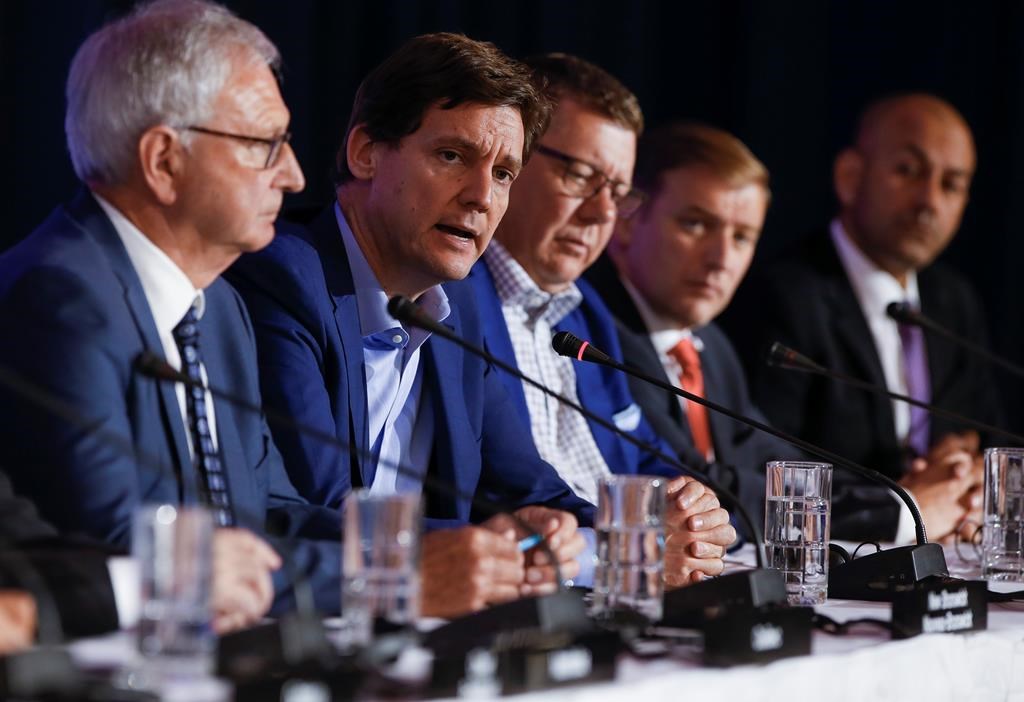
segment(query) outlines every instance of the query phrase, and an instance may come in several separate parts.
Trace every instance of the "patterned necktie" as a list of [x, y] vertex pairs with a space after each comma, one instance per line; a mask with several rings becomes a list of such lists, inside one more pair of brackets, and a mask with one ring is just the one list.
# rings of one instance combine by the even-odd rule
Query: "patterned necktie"
[[[697, 396], [704, 397], [704, 383], [700, 358], [690, 337], [686, 337], [670, 350], [669, 354], [678, 362], [682, 370], [680, 377], [680, 383], [683, 389]], [[693, 402], [688, 402], [686, 406], [686, 414], [695, 446], [705, 459], [710, 459], [712, 452], [712, 440], [707, 411], [705, 407]]]
[[[930, 402], [931, 397], [930, 380], [923, 331], [919, 326], [899, 324], [904, 372], [908, 394], [911, 398], [924, 402]], [[927, 410], [911, 405], [910, 410], [910, 424], [907, 436], [907, 443], [917, 456], [922, 456], [927, 453], [929, 446], [930, 421]]]
[[[208, 418], [205, 391], [202, 387], [190, 386], [185, 389], [187, 415], [192, 443], [193, 464], [201, 476], [206, 499], [218, 525], [230, 526], [235, 523], [224, 470], [213, 440]], [[198, 319], [193, 305], [172, 332], [182, 357], [182, 369], [193, 381], [202, 382], [201, 366], [202, 360], [199, 348]]]

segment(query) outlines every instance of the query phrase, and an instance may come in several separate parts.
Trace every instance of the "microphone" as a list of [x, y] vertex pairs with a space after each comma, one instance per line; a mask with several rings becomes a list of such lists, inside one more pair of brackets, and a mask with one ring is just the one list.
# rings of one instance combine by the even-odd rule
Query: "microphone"
[[[439, 654], [463, 653], [475, 647], [489, 645], [496, 631], [535, 628], [545, 633], [563, 632], [576, 633], [590, 628], [583, 599], [579, 594], [565, 589], [557, 559], [546, 540], [506, 507], [459, 489], [429, 473], [422, 473], [400, 463], [388, 461], [386, 465], [403, 475], [421, 480], [424, 486], [446, 495], [469, 501], [477, 508], [489, 514], [505, 513], [521, 528], [531, 534], [530, 545], [535, 545], [547, 555], [554, 569], [558, 592], [552, 595], [522, 598], [458, 618], [432, 631], [425, 637], [424, 644]], [[285, 413], [270, 407], [262, 406], [234, 393], [193, 379], [170, 366], [161, 355], [145, 350], [135, 358], [135, 368], [139, 373], [163, 382], [179, 382], [189, 387], [201, 388], [243, 410], [264, 415], [270, 423], [286, 427], [341, 450], [384, 463], [373, 453], [356, 445], [339, 440], [335, 435], [297, 421]], [[221, 639], [228, 639], [242, 660], [253, 650], [251, 638], [244, 631]], [[375, 655], [374, 651], [368, 651], [367, 658]], [[228, 638], [238, 636], [237, 641]]]
[[901, 324], [920, 327], [945, 338], [991, 363], [1000, 367], [1018, 377], [1024, 377], [1024, 368], [993, 353], [982, 345], [957, 334], [926, 316], [908, 303], [904, 302], [892, 302], [886, 308], [886, 312], [889, 317]]
[[853, 387], [922, 408], [930, 413], [964, 425], [970, 426], [985, 432], [1002, 436], [1024, 444], [1024, 435], [1020, 435], [923, 401], [898, 393], [893, 392], [884, 387], [827, 368], [813, 361], [799, 352], [777, 341], [772, 344], [766, 357], [766, 363], [770, 366], [819, 375]]
[[[316, 613], [308, 580], [293, 570], [288, 560], [284, 559], [288, 581], [296, 597], [296, 612], [268, 625], [262, 625], [220, 637], [219, 647], [228, 653], [218, 652], [222, 661], [236, 662], [242, 667], [252, 664], [253, 650], [271, 652], [289, 664], [309, 666], [311, 662], [330, 662], [329, 671], [339, 667], [334, 663], [337, 656]], [[176, 481], [178, 476], [166, 468], [159, 457], [135, 446], [130, 439], [102, 427], [84, 415], [72, 404], [10, 369], [0, 366], [0, 385], [53, 415], [97, 437], [123, 455], [131, 458], [140, 468], [161, 477], [170, 476]], [[160, 373], [164, 378], [177, 380], [180, 373], [163, 362], [164, 369], [151, 359], [147, 364], [151, 371]], [[248, 645], [235, 647], [230, 646], [237, 639], [245, 641]], [[197, 494], [202, 496], [207, 493], [200, 487]], [[290, 544], [293, 539], [285, 536], [285, 543]]]
[[[548, 396], [569, 407], [637, 447], [679, 470], [708, 484], [727, 504], [732, 506], [751, 532], [758, 569], [731, 573], [665, 592], [662, 625], [687, 627], [702, 626], [712, 629], [719, 625], [708, 617], [710, 611], [747, 613], [754, 612], [753, 616], [738, 615], [736, 630], [750, 632], [770, 606], [786, 602], [785, 582], [779, 571], [764, 568], [764, 543], [761, 530], [753, 521], [737, 497], [699, 472], [620, 429], [612, 423], [524, 374], [517, 368], [460, 337], [450, 329], [425, 315], [416, 304], [403, 296], [395, 296], [389, 301], [388, 312], [401, 322], [427, 330], [455, 344], [536, 388]], [[810, 635], [807, 629], [789, 633], [796, 640]], [[748, 647], [750, 638], [741, 636], [740, 647]], [[588, 345], [589, 353], [607, 357]]]
[[[708, 484], [732, 506], [743, 520], [754, 538], [756, 559], [759, 568], [764, 568], [763, 539], [760, 532], [736, 496], [722, 487], [714, 484], [702, 473], [665, 454], [656, 448], [621, 430], [611, 422], [571, 400], [553, 391], [538, 381], [524, 374], [520, 370], [455, 334], [452, 330], [429, 317], [413, 302], [403, 295], [396, 295], [389, 300], [388, 311], [398, 321], [427, 330], [452, 342], [480, 358], [536, 388], [546, 395], [567, 406], [649, 454], [655, 456], [680, 472]], [[588, 345], [579, 350], [581, 354], [589, 350], [591, 354], [595, 353], [607, 360], [608, 356]]]
[[661, 379], [653, 377], [634, 367], [617, 361], [602, 353], [596, 355], [593, 346], [568, 332], [560, 332], [554, 335], [552, 346], [559, 354], [583, 360], [590, 360], [614, 368], [746, 425], [776, 437], [810, 454], [821, 457], [840, 467], [893, 490], [906, 504], [914, 519], [918, 545], [891, 549], [864, 556], [831, 569], [829, 577], [829, 591], [835, 596], [853, 599], [876, 599], [890, 595], [894, 586], [915, 582], [932, 575], [948, 576], [948, 570], [941, 546], [928, 543], [924, 524], [916, 504], [904, 488], [887, 476], [754, 419], [747, 417], [719, 404], [679, 388]]

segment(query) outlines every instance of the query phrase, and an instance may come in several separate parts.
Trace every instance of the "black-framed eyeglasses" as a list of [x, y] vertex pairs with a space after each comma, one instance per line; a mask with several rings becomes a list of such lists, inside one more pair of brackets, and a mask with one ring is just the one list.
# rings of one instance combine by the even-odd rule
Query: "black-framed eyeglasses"
[[588, 199], [597, 195], [606, 185], [610, 187], [611, 197], [620, 216], [627, 217], [636, 212], [646, 199], [644, 193], [627, 183], [614, 180], [595, 166], [584, 161], [542, 144], [537, 144], [534, 149], [540, 153], [563, 163], [565, 167], [561, 177], [564, 193], [572, 197]]
[[268, 149], [267, 157], [263, 168], [268, 169], [275, 166], [283, 150], [283, 146], [290, 141], [292, 135], [289, 131], [275, 138], [259, 137], [221, 131], [195, 125], [183, 126], [184, 130], [210, 135], [266, 145]]

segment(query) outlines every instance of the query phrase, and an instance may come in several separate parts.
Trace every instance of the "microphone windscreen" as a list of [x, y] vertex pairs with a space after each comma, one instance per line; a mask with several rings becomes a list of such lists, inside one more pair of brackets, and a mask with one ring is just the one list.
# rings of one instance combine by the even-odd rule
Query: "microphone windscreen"
[[552, 341], [552, 348], [560, 355], [575, 358], [577, 357], [581, 347], [583, 345], [583, 341], [571, 333], [566, 331], [561, 331], [554, 334]]

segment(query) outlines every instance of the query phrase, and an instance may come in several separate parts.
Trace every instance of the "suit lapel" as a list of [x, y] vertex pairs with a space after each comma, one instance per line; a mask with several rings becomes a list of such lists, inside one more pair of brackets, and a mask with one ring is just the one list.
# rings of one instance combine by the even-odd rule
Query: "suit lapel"
[[[449, 342], [432, 337], [421, 347], [420, 361], [424, 374], [424, 391], [432, 398], [435, 420], [435, 439], [431, 466], [434, 473], [443, 483], [454, 486], [460, 492], [471, 494], [475, 492], [480, 474], [465, 470], [466, 466], [479, 465], [479, 456], [462, 455], [467, 450], [480, 451], [475, 437], [459, 437], [455, 432], [471, 427], [467, 413], [466, 398], [462, 390], [464, 354], [446, 349], [437, 350], [434, 345]], [[468, 519], [469, 513], [461, 499], [434, 499], [431, 503], [431, 518]], [[450, 316], [443, 324], [461, 337], [461, 331], [457, 307], [452, 305]]]
[[[83, 189], [69, 207], [69, 213], [96, 242], [104, 252], [123, 288], [125, 301], [132, 315], [143, 348], [155, 352], [163, 359], [165, 355], [141, 282], [115, 229], [90, 193]], [[161, 401], [161, 419], [175, 454], [173, 458], [181, 499], [186, 502], [192, 502], [198, 499], [195, 476], [185, 434], [185, 429], [173, 383], [158, 382], [158, 391]]]
[[[334, 319], [340, 340], [344, 359], [349, 397], [350, 435], [356, 446], [367, 450], [370, 446], [368, 432], [368, 409], [362, 338], [357, 324], [352, 323], [359, 318], [352, 276], [347, 255], [332, 205], [325, 210], [311, 225], [314, 243], [322, 261], [324, 275], [334, 307]], [[365, 452], [353, 457], [353, 466], [358, 470], [362, 486], [369, 486], [373, 482], [376, 465]]]
[[[828, 274], [829, 283], [823, 301], [829, 311], [838, 344], [844, 348], [850, 360], [851, 375], [886, 388], [885, 378], [871, 332], [849, 280], [836, 252], [830, 237], [826, 236], [820, 239], [822, 247], [819, 251], [822, 260], [819, 268]], [[891, 402], [879, 396], [874, 396], [871, 401], [875, 409], [873, 415], [876, 436], [887, 437], [886, 443], [896, 445], [894, 418]]]

